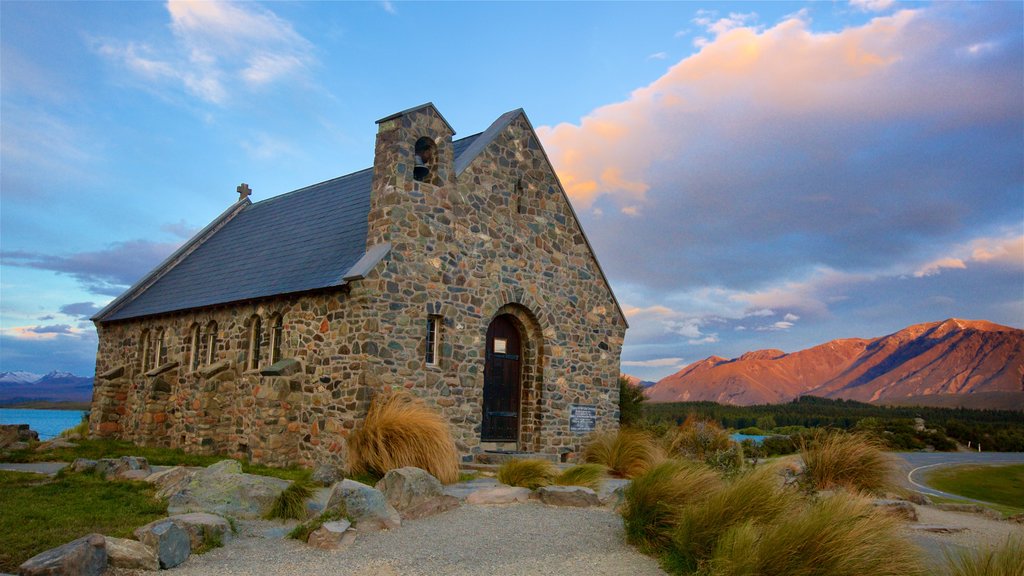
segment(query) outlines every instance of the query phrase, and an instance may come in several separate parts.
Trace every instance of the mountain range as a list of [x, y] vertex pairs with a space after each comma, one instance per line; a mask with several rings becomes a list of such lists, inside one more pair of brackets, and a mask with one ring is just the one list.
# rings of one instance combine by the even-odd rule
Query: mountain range
[[956, 406], [956, 398], [972, 398], [958, 404], [976, 407], [1024, 409], [1024, 331], [990, 322], [950, 318], [944, 321], [913, 325], [889, 335], [871, 339], [841, 339], [793, 353], [770, 349], [750, 352], [732, 360], [713, 356], [689, 365], [646, 389], [647, 398], [655, 402], [684, 401], [712, 401], [724, 404], [750, 405], [786, 402], [803, 395], [849, 399], [867, 402]]
[[16, 404], [26, 402], [44, 401], [51, 402], [90, 402], [92, 397], [93, 378], [77, 376], [70, 373], [56, 370], [44, 375], [20, 371], [0, 373], [0, 404]]

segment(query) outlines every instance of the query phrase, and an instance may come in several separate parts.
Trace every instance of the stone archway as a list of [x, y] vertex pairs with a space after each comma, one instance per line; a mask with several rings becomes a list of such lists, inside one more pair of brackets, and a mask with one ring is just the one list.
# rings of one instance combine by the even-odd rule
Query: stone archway
[[[523, 451], [535, 451], [539, 449], [543, 415], [540, 409], [543, 386], [543, 370], [545, 353], [542, 330], [536, 316], [523, 305], [514, 303], [501, 306], [492, 314], [487, 325], [490, 329], [496, 322], [511, 325], [519, 339], [516, 363], [518, 386], [518, 405], [515, 410], [518, 430], [518, 450]], [[485, 354], [493, 351], [493, 339], [487, 337]], [[482, 438], [485, 431], [481, 426]]]

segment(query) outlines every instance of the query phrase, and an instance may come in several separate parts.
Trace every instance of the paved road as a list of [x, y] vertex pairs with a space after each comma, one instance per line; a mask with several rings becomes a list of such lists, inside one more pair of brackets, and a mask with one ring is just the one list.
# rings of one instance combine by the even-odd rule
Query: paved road
[[49, 475], [54, 475], [69, 464], [65, 462], [38, 462], [34, 463], [0, 463], [0, 470], [37, 473]]
[[986, 465], [1001, 464], [1024, 464], [1024, 452], [1003, 453], [989, 452], [897, 452], [892, 454], [899, 458], [899, 466], [904, 474], [911, 490], [928, 495], [976, 502], [980, 501], [945, 492], [926, 486], [923, 480], [924, 473], [935, 468], [947, 466], [967, 464], [982, 464]]

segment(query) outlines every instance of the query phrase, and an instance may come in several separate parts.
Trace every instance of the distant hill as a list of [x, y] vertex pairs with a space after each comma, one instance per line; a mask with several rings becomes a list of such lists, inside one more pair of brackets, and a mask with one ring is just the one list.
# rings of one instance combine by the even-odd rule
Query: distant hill
[[995, 392], [1024, 392], [1024, 331], [984, 321], [949, 319], [944, 321], [914, 325], [889, 335], [872, 339], [842, 339], [790, 354], [777, 350], [760, 350], [729, 360], [715, 356], [696, 362], [656, 383], [646, 392], [651, 401], [713, 401], [718, 403], [744, 405], [786, 402], [802, 395], [849, 399], [880, 404], [925, 404], [930, 400], [945, 406], [955, 405], [949, 399], [939, 400], [939, 396], [977, 396], [969, 403], [972, 407], [1021, 409], [1021, 405], [1008, 407], [1004, 402], [1023, 402], [1024, 395], [1000, 395]]
[[631, 385], [639, 387], [645, 389], [657, 384], [652, 381], [647, 381], [643, 380], [638, 377], [623, 373], [621, 376], [627, 379]]
[[6, 372], [0, 373], [0, 404], [7, 405], [31, 402], [91, 402], [93, 385], [93, 378], [77, 376], [67, 372], [54, 371], [41, 376], [25, 372]]

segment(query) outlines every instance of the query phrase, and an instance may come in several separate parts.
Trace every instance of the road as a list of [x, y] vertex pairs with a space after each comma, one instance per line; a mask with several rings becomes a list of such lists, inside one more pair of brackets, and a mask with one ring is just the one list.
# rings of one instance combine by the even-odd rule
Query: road
[[1024, 452], [1003, 453], [987, 452], [894, 452], [894, 456], [898, 457], [899, 467], [904, 474], [911, 490], [928, 495], [975, 502], [979, 501], [962, 496], [948, 493], [925, 486], [922, 477], [926, 471], [939, 467], [966, 464], [981, 464], [985, 465], [1002, 464], [1024, 464]]

